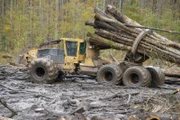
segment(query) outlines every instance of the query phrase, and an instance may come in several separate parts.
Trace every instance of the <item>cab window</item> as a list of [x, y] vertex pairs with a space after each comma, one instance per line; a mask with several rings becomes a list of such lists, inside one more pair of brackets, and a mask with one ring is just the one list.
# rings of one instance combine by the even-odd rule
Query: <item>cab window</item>
[[86, 42], [82, 42], [84, 43], [80, 43], [80, 54], [85, 54], [86, 48]]
[[77, 42], [67, 41], [66, 40], [66, 45], [67, 55], [70, 56], [76, 56], [77, 46]]

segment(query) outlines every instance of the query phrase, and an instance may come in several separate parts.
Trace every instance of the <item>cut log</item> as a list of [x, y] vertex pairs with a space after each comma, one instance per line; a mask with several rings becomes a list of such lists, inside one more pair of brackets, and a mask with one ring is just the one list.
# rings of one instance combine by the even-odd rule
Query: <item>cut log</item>
[[86, 35], [90, 37], [89, 42], [90, 40], [90, 44], [91, 43], [97, 47], [97, 48], [102, 49], [106, 49], [111, 48], [119, 50], [126, 50], [124, 51], [129, 50], [131, 50], [131, 47], [121, 44], [110, 41], [104, 38], [94, 34], [95, 35], [93, 35], [89, 33]]
[[0, 116], [0, 120], [15, 120], [7, 117], [4, 117]]
[[150, 113], [150, 114], [146, 120], [179, 120], [179, 119], [178, 115], [164, 114]]
[[[146, 31], [143, 26], [126, 16], [110, 5], [108, 5], [105, 12], [102, 12], [99, 8], [95, 8], [95, 13], [94, 22], [86, 22], [86, 26], [87, 25], [93, 26], [96, 29], [94, 34], [89, 35], [90, 39], [90, 41], [94, 42], [95, 45], [100, 46], [99, 49], [104, 48], [113, 48], [113, 49], [129, 51], [134, 48], [131, 47], [136, 45], [137, 49], [137, 53], [143, 54], [149, 57], [157, 58], [162, 59], [178, 64], [180, 64], [180, 44], [172, 41], [152, 31], [144, 35], [140, 40], [139, 44], [133, 45], [135, 40], [142, 34], [142, 31]], [[132, 26], [136, 26], [137, 27], [132, 27]]]

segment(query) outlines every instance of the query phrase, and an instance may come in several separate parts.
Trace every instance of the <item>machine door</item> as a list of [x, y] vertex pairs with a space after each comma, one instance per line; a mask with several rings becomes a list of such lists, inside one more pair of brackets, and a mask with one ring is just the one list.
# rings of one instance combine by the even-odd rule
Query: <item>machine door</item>
[[86, 41], [85, 41], [81, 43], [80, 42], [79, 55], [79, 60], [80, 62], [84, 61], [86, 52]]
[[75, 64], [78, 63], [78, 53], [77, 55], [78, 47], [78, 42], [76, 41], [72, 41], [68, 40], [70, 41], [65, 41], [65, 51], [66, 49], [65, 54], [65, 58], [64, 69], [73, 70], [75, 69]]
[[85, 54], [86, 50], [86, 42], [82, 42], [81, 44], [80, 42], [80, 54], [83, 55]]

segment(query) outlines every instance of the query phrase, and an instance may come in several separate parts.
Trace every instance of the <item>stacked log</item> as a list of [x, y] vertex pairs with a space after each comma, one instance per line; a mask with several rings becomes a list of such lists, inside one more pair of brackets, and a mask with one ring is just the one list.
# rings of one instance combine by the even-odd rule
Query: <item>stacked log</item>
[[[100, 9], [96, 7], [95, 9], [95, 13], [94, 22], [86, 21], [86, 25], [93, 26], [95, 29], [95, 33], [91, 34], [89, 32], [88, 36], [91, 38], [88, 40], [101, 48], [111, 48], [119, 50], [131, 51], [135, 40], [143, 31], [147, 31], [147, 29], [141, 29], [144, 27], [140, 25], [140, 24], [126, 16], [119, 11], [114, 7], [110, 5], [109, 4], [106, 8], [105, 12], [101, 11]], [[150, 30], [149, 30], [148, 34], [145, 35], [139, 43], [137, 49], [137, 53], [139, 53], [145, 55], [149, 57], [154, 57], [166, 60], [175, 63], [180, 64], [180, 43], [177, 43], [170, 40]], [[134, 26], [139, 26], [138, 28], [132, 27]]]

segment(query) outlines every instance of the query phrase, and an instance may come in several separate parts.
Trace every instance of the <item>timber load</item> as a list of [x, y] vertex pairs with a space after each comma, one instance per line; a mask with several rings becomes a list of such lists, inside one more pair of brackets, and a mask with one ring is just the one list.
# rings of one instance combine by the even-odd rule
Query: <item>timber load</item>
[[103, 49], [110, 48], [120, 50], [129, 51], [131, 52], [134, 57], [138, 54], [139, 54], [150, 57], [162, 59], [173, 63], [180, 64], [180, 43], [174, 42], [156, 33], [150, 29], [143, 29], [146, 27], [144, 27], [135, 21], [126, 16], [119, 11], [114, 7], [110, 5], [109, 4], [106, 8], [105, 12], [96, 7], [95, 10], [94, 22], [88, 21], [86, 21], [86, 25], [92, 26], [95, 28], [95, 32], [93, 34], [89, 33], [88, 34], [89, 38], [90, 37], [89, 41], [101, 49]]

